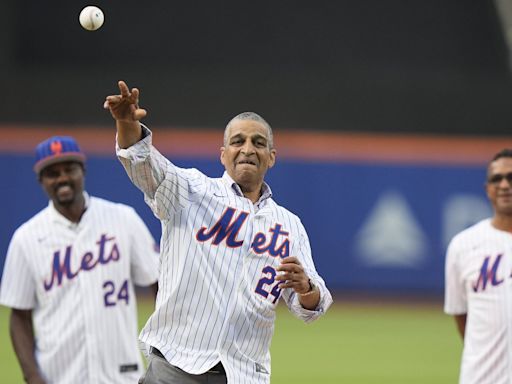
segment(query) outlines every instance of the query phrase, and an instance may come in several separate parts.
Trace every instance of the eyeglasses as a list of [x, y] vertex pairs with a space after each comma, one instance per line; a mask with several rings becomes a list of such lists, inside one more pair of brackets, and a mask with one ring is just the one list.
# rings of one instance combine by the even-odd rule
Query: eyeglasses
[[512, 172], [505, 174], [495, 174], [490, 176], [487, 181], [488, 181], [489, 184], [493, 184], [497, 185], [500, 184], [503, 179], [506, 179], [510, 186], [511, 185], [512, 187]]

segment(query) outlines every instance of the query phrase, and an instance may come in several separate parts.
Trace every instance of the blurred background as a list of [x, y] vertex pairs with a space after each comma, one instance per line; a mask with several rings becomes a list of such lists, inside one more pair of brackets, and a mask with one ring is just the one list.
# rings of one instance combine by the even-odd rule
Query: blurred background
[[279, 161], [267, 176], [276, 200], [300, 216], [308, 230], [318, 271], [339, 297], [363, 294], [375, 298], [385, 296], [432, 299], [440, 313], [444, 283], [444, 253], [452, 235], [492, 213], [483, 189], [487, 162], [497, 151], [512, 144], [512, 90], [509, 49], [512, 45], [512, 8], [508, 0], [354, 1], [258, 1], [189, 2], [116, 0], [94, 2], [105, 12], [105, 23], [99, 31], [87, 32], [78, 24], [78, 13], [88, 3], [79, 1], [3, 0], [0, 16], [0, 82], [3, 91], [0, 106], [0, 171], [3, 176], [0, 191], [0, 268], [13, 230], [48, 203], [32, 172], [34, 145], [52, 134], [69, 134], [78, 138], [88, 156], [87, 190], [92, 194], [133, 205], [149, 225], [156, 239], [160, 237], [160, 225], [144, 204], [141, 193], [132, 186], [114, 155], [114, 123], [101, 106], [106, 95], [117, 93], [117, 81], [122, 79], [141, 90], [141, 105], [150, 112], [144, 122], [155, 131], [155, 145], [179, 166], [194, 167], [213, 177], [223, 173], [217, 157], [225, 124], [235, 115], [248, 109], [262, 114], [274, 128]]
[[178, 2], [158, 0], [143, 3], [133, 0], [94, 1], [105, 13], [105, 25], [97, 32], [83, 31], [78, 22], [78, 14], [87, 2], [58, 0], [3, 0], [0, 29], [3, 101], [0, 106], [0, 114], [5, 122], [27, 122], [51, 124], [110, 124], [109, 117], [97, 109], [105, 95], [114, 91], [117, 80], [121, 78], [142, 89], [144, 102], [151, 111], [149, 122], [169, 127], [178, 126], [221, 128], [233, 113], [250, 108], [262, 112], [276, 128], [315, 130], [496, 135], [507, 132], [511, 118], [509, 103], [511, 94], [506, 36], [498, 4], [509, 1], [444, 0], [420, 1], [391, 0], [341, 1], [266, 1]]
[[146, 219], [158, 239], [160, 228], [114, 158], [114, 131], [112, 117], [101, 108], [106, 95], [116, 93], [119, 78], [141, 89], [141, 105], [150, 111], [145, 122], [155, 130], [155, 145], [181, 166], [197, 167], [213, 177], [222, 173], [217, 154], [225, 124], [237, 113], [250, 109], [263, 115], [275, 129], [279, 163], [268, 175], [276, 200], [298, 214], [308, 228], [317, 266], [333, 289], [361, 291], [415, 291], [439, 296], [443, 288], [444, 251], [451, 235], [490, 213], [483, 190], [486, 163], [496, 151], [511, 143], [512, 95], [507, 37], [507, 2], [454, 0], [404, 1], [262, 1], [187, 2], [116, 0], [95, 2], [105, 12], [105, 25], [93, 33], [81, 28], [77, 16], [86, 3], [78, 1], [4, 0], [0, 19], [0, 51], [2, 100], [0, 104], [2, 195], [0, 266], [13, 230], [47, 203], [31, 171], [34, 144], [50, 135], [65, 133], [77, 136], [89, 157], [88, 188], [91, 193], [133, 204]]

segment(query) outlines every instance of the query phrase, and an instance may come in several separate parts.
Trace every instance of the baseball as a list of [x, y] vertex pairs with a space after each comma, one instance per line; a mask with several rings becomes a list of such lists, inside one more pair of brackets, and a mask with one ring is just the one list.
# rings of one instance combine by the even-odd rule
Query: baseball
[[87, 30], [92, 31], [99, 29], [103, 25], [104, 21], [104, 15], [101, 9], [95, 6], [87, 6], [80, 12], [79, 19], [80, 23], [83, 28]]

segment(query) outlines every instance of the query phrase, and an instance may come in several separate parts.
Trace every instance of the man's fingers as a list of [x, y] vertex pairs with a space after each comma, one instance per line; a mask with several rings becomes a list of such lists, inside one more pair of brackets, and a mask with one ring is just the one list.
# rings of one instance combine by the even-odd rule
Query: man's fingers
[[137, 121], [143, 119], [147, 114], [147, 110], [138, 107], [140, 91], [136, 88], [132, 88], [130, 92], [127, 84], [123, 81], [119, 79], [118, 84], [120, 94], [107, 96], [103, 105], [104, 109], [109, 109], [115, 119], [126, 121], [130, 120]]
[[136, 103], [138, 103], [139, 95], [140, 92], [139, 91], [137, 88], [133, 88], [130, 95], [132, 100]]
[[134, 120], [140, 120], [146, 116], [147, 115], [147, 111], [139, 108], [134, 111], [132, 115]]
[[124, 81], [119, 81], [118, 84], [120, 92], [120, 98], [129, 100], [129, 102], [134, 103], [138, 102], [139, 95], [140, 93], [138, 89], [136, 88], [132, 88], [131, 92], [128, 87]]
[[300, 273], [304, 271], [303, 267], [299, 264], [290, 263], [288, 264], [282, 264], [276, 268], [278, 271], [285, 272], [289, 272]]
[[116, 105], [121, 101], [121, 96], [119, 95], [110, 95], [112, 96], [107, 96], [103, 105], [105, 109], [108, 109], [115, 106]]
[[280, 283], [279, 286], [280, 289], [291, 288], [293, 288], [294, 284], [295, 283], [287, 282], [282, 282], [284, 283]]
[[294, 256], [290, 256], [285, 258], [281, 261], [281, 264], [296, 264], [300, 265], [300, 261], [295, 257]]
[[119, 82], [118, 80], [118, 85], [121, 95], [126, 96], [130, 95], [129, 94], [129, 89], [127, 85], [124, 81], [120, 80]]
[[289, 271], [287, 272], [281, 271], [281, 273], [277, 274], [275, 278], [275, 280], [282, 281], [286, 281], [293, 282], [291, 281], [299, 282], [305, 279], [306, 277], [305, 273], [299, 272]]

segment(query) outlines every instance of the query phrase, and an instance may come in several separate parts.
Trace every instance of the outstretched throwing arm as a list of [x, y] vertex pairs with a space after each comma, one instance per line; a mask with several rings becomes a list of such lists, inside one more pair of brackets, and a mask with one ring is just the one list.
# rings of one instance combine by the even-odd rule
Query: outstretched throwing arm
[[128, 148], [140, 140], [142, 135], [142, 129], [139, 120], [143, 118], [147, 115], [147, 110], [139, 108], [139, 97], [140, 91], [136, 88], [132, 88], [131, 92], [124, 81], [119, 81], [118, 84], [120, 94], [107, 96], [103, 106], [110, 111], [111, 115], [115, 119], [118, 137], [118, 143], [121, 148]]

